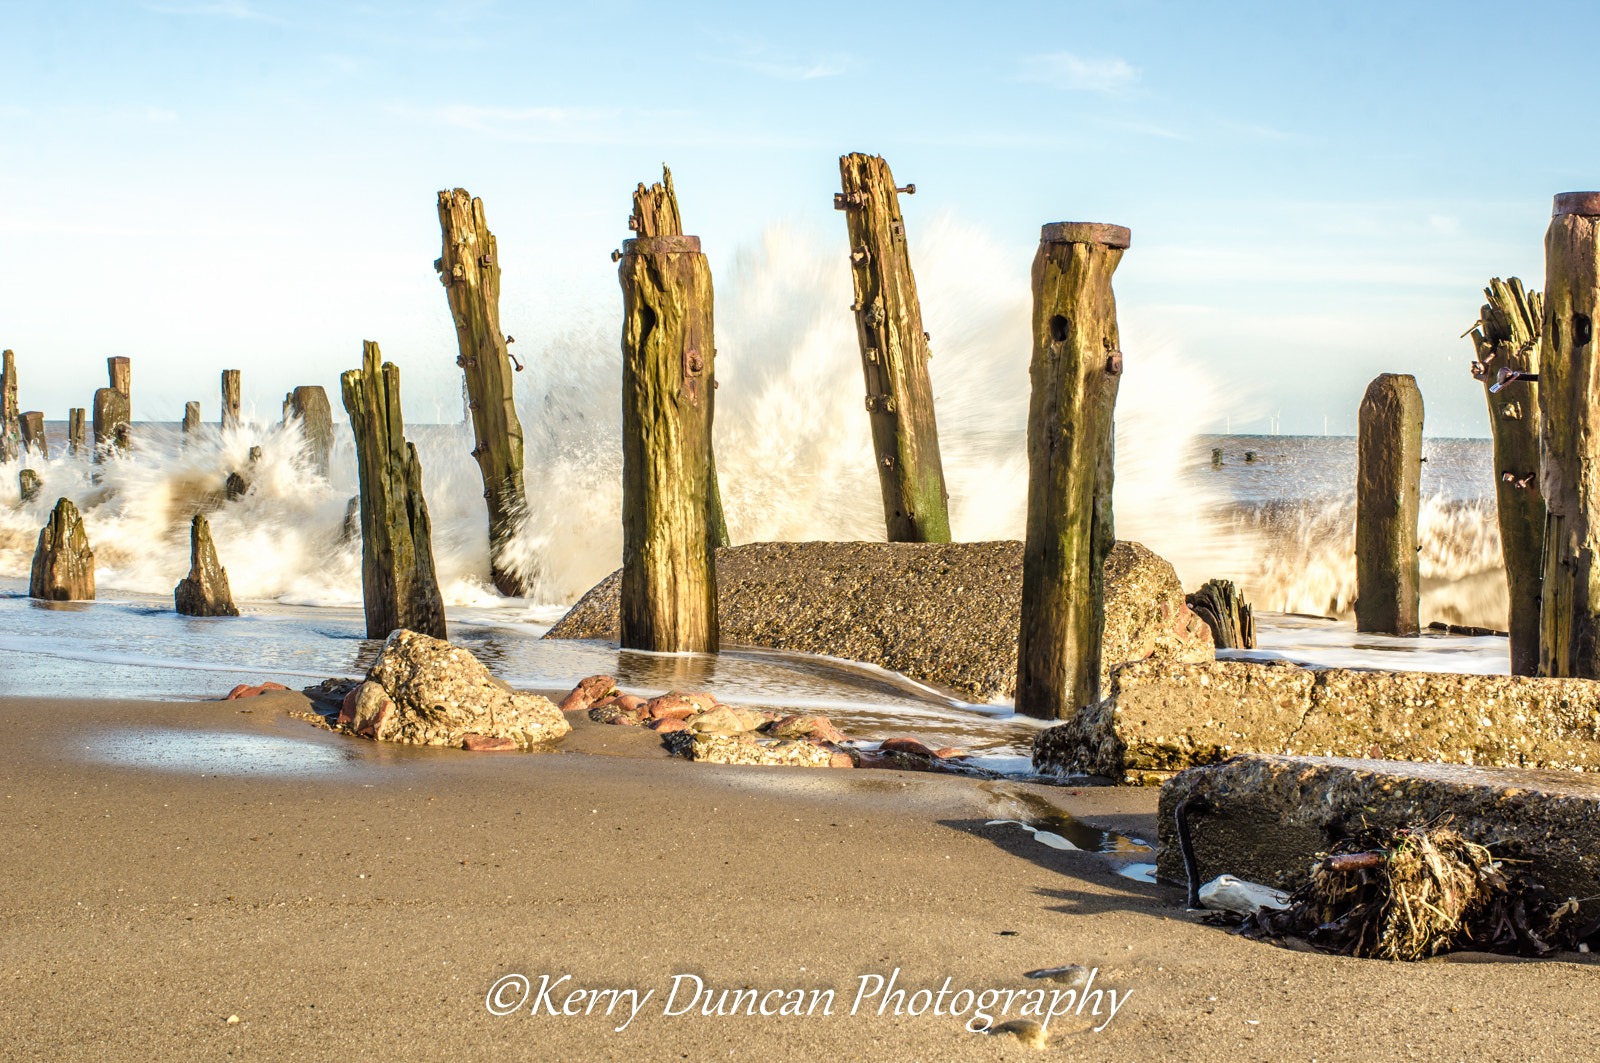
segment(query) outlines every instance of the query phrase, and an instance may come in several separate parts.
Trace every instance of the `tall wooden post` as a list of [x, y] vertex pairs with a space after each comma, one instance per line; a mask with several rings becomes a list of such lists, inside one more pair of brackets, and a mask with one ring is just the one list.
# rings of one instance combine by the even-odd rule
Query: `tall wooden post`
[[708, 513], [712, 466], [711, 436], [714, 402], [713, 296], [711, 274], [697, 236], [663, 235], [626, 240], [618, 273], [624, 298], [623, 361], [623, 565], [620, 595], [620, 641], [624, 647], [662, 651], [717, 651], [719, 644], [714, 558]]
[[365, 341], [362, 369], [346, 371], [341, 378], [342, 398], [357, 446], [361, 513], [364, 605], [369, 638], [382, 639], [402, 627], [441, 639], [447, 638], [444, 608], [436, 576], [431, 547], [431, 524], [422, 490], [420, 465], [415, 446], [404, 439], [398, 368], [390, 362], [381, 364], [378, 343]]
[[234, 369], [221, 371], [221, 407], [220, 424], [223, 429], [237, 427], [240, 421], [241, 371]]
[[1595, 321], [1600, 305], [1600, 191], [1557, 194], [1545, 242], [1546, 269], [1538, 396], [1542, 420], [1541, 485], [1548, 512], [1544, 541], [1539, 674], [1548, 676], [1600, 679], [1600, 572], [1594, 557], [1600, 545], [1600, 421], [1595, 398], [1600, 388], [1600, 363], [1594, 341]]
[[[683, 236], [681, 216], [670, 169], [663, 165], [663, 180], [648, 187], [640, 183], [633, 194], [633, 211], [629, 219], [629, 228], [641, 237]], [[714, 432], [708, 426], [709, 468], [707, 491], [707, 527], [713, 549], [731, 544], [720, 492], [720, 485], [716, 467]], [[715, 391], [717, 384], [712, 375], [710, 387]]]
[[184, 417], [182, 423], [183, 445], [188, 446], [191, 437], [199, 432], [201, 425], [201, 416], [200, 403], [196, 401], [186, 401]]
[[1032, 270], [1033, 348], [1028, 428], [1029, 484], [1015, 706], [1018, 713], [1043, 718], [1065, 718], [1098, 700], [1104, 620], [1103, 570], [1114, 541], [1112, 508], [1114, 407], [1123, 363], [1111, 279], [1132, 236], [1126, 227], [1094, 223], [1058, 223], [1044, 226]]
[[1419, 633], [1420, 572], [1417, 529], [1424, 415], [1423, 400], [1413, 376], [1406, 374], [1381, 374], [1369, 384], [1359, 409], [1356, 538], [1357, 596], [1355, 608], [1358, 631], [1410, 637]]
[[29, 411], [20, 415], [19, 420], [22, 442], [24, 451], [35, 450], [41, 458], [49, 459], [48, 444], [45, 433], [43, 412], [39, 411]]
[[320, 475], [326, 478], [329, 472], [333, 438], [333, 428], [331, 406], [322, 386], [299, 386], [294, 389], [290, 397], [290, 410], [293, 416], [301, 420], [304, 434], [309, 446], [313, 463]]
[[1476, 356], [1472, 371], [1484, 384], [1493, 443], [1498, 518], [1509, 599], [1510, 670], [1513, 675], [1538, 675], [1545, 511], [1546, 507], [1539, 482], [1539, 381], [1518, 378], [1497, 384], [1501, 370], [1535, 375], [1539, 372], [1538, 344], [1542, 329], [1543, 305], [1539, 291], [1525, 291], [1518, 277], [1505, 281], [1495, 277], [1484, 291], [1488, 302], [1481, 308], [1478, 326], [1470, 333]]
[[119, 450], [126, 450], [129, 442], [129, 428], [131, 420], [131, 363], [127, 357], [112, 357], [107, 359], [109, 387], [97, 390], [94, 399], [93, 426], [97, 458], [104, 451], [113, 447]]
[[85, 408], [70, 408], [68, 419], [68, 452], [73, 456], [77, 456], [85, 446], [86, 442], [85, 424], [87, 412]]
[[438, 193], [438, 213], [442, 234], [442, 255], [434, 264], [445, 287], [458, 338], [458, 364], [464, 372], [475, 442], [472, 454], [479, 466], [488, 512], [492, 583], [505, 595], [520, 596], [527, 592], [521, 578], [503, 565], [505, 551], [527, 511], [524, 478], [524, 445], [522, 428], [515, 408], [513, 370], [499, 315], [501, 276], [496, 239], [487, 226], [483, 202], [460, 188]]
[[22, 445], [18, 409], [18, 380], [14, 351], [7, 349], [0, 356], [0, 462], [14, 461], [20, 456]]
[[866, 388], [866, 397], [889, 542], [950, 542], [951, 536], [928, 362], [930, 355], [908, 252], [905, 229], [893, 176], [883, 158], [854, 152], [839, 158], [843, 192], [835, 196], [835, 208], [845, 212], [850, 242], [855, 314]]

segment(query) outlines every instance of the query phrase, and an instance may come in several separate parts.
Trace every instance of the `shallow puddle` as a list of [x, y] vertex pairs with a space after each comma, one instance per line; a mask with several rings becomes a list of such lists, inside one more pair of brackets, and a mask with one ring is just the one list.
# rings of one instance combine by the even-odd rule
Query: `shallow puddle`
[[1156, 865], [1152, 863], [1128, 863], [1116, 868], [1117, 874], [1135, 881], [1155, 884], [1159, 881], [1156, 876]]
[[1037, 794], [1001, 783], [989, 783], [979, 787], [991, 796], [995, 803], [995, 811], [1004, 817], [989, 821], [990, 825], [1013, 824], [1032, 833], [1035, 841], [1056, 849], [1108, 853], [1151, 851], [1152, 847], [1140, 840], [1092, 826], [1062, 811]]
[[116, 730], [97, 733], [81, 747], [90, 759], [109, 764], [198, 775], [268, 775], [301, 776], [345, 773], [361, 759], [354, 750], [342, 750], [321, 744], [278, 737], [204, 731], [194, 732], [171, 730]]

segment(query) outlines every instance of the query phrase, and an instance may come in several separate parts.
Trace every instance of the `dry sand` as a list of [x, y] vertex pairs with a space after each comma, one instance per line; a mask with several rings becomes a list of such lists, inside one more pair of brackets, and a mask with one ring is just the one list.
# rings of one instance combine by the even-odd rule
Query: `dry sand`
[[[1566, 961], [1396, 964], [1302, 954], [1240, 939], [1191, 921], [1177, 891], [1116, 876], [1108, 857], [1046, 848], [1015, 827], [984, 825], [1007, 811], [1006, 787], [900, 772], [696, 766], [661, 756], [654, 734], [584, 724], [552, 755], [390, 748], [319, 731], [284, 712], [304, 699], [286, 693], [230, 704], [0, 699], [0, 798], [5, 831], [0, 918], [0, 1059], [158, 1060], [1021, 1060], [1580, 1060], [1600, 1057], [1600, 968]], [[862, 976], [899, 974], [907, 989], [1061, 989], [1020, 977], [1028, 969], [1074, 963], [1100, 968], [1096, 985], [1131, 995], [1101, 1033], [1079, 1019], [1056, 1019], [1043, 1054], [1011, 1037], [965, 1033], [963, 1017], [877, 1014], [876, 1000], [848, 1014]], [[625, 1031], [618, 1016], [490, 1015], [485, 994], [506, 974], [568, 976], [555, 1003], [574, 988], [656, 990]], [[677, 974], [696, 974], [715, 990], [835, 990], [831, 1017], [662, 1015]], [[1098, 825], [1153, 839], [1155, 790], [1059, 790], [1011, 785]]]

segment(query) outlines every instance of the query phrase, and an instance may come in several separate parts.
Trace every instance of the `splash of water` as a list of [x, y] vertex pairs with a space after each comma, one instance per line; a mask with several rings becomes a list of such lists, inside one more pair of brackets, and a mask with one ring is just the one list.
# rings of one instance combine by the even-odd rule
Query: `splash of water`
[[[1240, 545], [1250, 548], [1253, 562], [1243, 583], [1246, 595], [1262, 609], [1318, 614], [1353, 620], [1356, 591], [1355, 536], [1356, 504], [1353, 498], [1243, 510], [1232, 515]], [[1419, 612], [1424, 623], [1432, 621], [1504, 628], [1509, 607], [1497, 520], [1492, 504], [1452, 502], [1436, 495], [1420, 501], [1418, 523], [1422, 585]]]
[[[716, 445], [722, 495], [733, 541], [883, 540], [885, 532], [861, 380], [845, 248], [804, 230], [774, 226], [757, 246], [739, 251], [727, 276], [718, 279]], [[934, 357], [930, 365], [954, 536], [961, 540], [1018, 539], [1024, 527], [1028, 470], [1025, 445], [1030, 349], [1028, 260], [947, 217], [926, 226], [911, 248]], [[562, 337], [531, 367], [518, 399], [524, 412], [537, 411], [527, 455], [531, 519], [512, 550], [519, 570], [536, 576], [540, 599], [568, 602], [616, 567], [621, 557], [620, 354], [614, 332], [596, 328]], [[1218, 498], [1202, 486], [1180, 483], [1190, 424], [1205, 422], [1216, 401], [1209, 380], [1172, 348], [1140, 343], [1137, 338], [1123, 340], [1128, 356], [1118, 404], [1116, 510], [1119, 537], [1141, 539], [1201, 582], [1228, 552], [1209, 532]]]
[[[38, 532], [57, 497], [70, 497], [84, 512], [102, 586], [166, 595], [188, 570], [188, 517], [206, 511], [236, 597], [299, 604], [357, 604], [361, 597], [360, 545], [343, 534], [347, 502], [358, 490], [353, 441], [341, 427], [326, 480], [313, 472], [299, 425], [251, 421], [233, 429], [208, 428], [186, 445], [175, 430], [139, 425], [131, 452], [98, 462], [63, 456], [24, 459], [45, 481], [37, 501], [21, 504], [14, 466], [0, 479], [0, 574], [26, 577]], [[809, 231], [774, 225], [757, 245], [741, 249], [718, 279], [716, 445], [723, 498], [733, 541], [882, 540], [884, 527], [861, 380], [844, 243]], [[1216, 576], [1240, 581], [1259, 608], [1344, 614], [1354, 593], [1353, 504], [1336, 501], [1269, 517], [1239, 511], [1214, 487], [1191, 475], [1193, 433], [1223, 407], [1210, 378], [1175, 345], [1144, 336], [1132, 320], [1124, 330], [1125, 369], [1117, 409], [1115, 510], [1118, 537], [1138, 540], [1173, 562], [1187, 587]], [[1028, 476], [1025, 443], [1030, 348], [1028, 255], [946, 217], [920, 228], [911, 249], [934, 356], [931, 366], [953, 531], [963, 541], [1021, 537]], [[529, 362], [516, 394], [526, 433], [528, 518], [502, 562], [533, 582], [532, 605], [569, 603], [621, 563], [620, 353], [616, 323], [598, 312], [578, 321]], [[442, 591], [451, 606], [505, 604], [488, 584], [486, 517], [469, 430], [460, 425], [408, 425], [420, 455]], [[1434, 502], [1423, 506], [1425, 617], [1487, 624], [1506, 613], [1493, 512]], [[223, 484], [235, 470], [251, 483], [243, 498], [226, 501]]]

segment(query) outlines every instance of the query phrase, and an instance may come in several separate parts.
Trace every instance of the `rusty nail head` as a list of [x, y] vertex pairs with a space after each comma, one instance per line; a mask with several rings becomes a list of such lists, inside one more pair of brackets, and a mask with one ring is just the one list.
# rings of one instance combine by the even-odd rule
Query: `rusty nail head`
[[618, 262], [623, 256], [622, 251], [614, 249], [611, 253], [611, 260], [614, 262]]
[[833, 206], [835, 210], [843, 210], [847, 209], [847, 205], [844, 193], [835, 193], [833, 197]]
[[901, 193], [909, 195], [916, 193], [916, 186], [913, 182], [906, 186], [897, 188], [895, 189], [897, 193]]
[[637, 216], [630, 215], [628, 222], [628, 229], [635, 232], [640, 231], [640, 222]]
[[1106, 372], [1113, 375], [1122, 373], [1123, 361], [1122, 353], [1118, 351], [1112, 353], [1107, 357], [1106, 364]]

